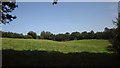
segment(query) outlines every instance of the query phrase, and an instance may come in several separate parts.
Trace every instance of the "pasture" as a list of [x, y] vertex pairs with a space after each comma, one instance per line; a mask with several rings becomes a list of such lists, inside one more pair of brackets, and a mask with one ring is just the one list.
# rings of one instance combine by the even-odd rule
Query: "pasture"
[[8, 49], [17, 50], [21, 51], [19, 50], [28, 50], [32, 51], [37, 50], [52, 51], [57, 51], [65, 53], [74, 52], [93, 52], [98, 53], [105, 52], [109, 52], [107, 49], [107, 45], [108, 47], [110, 43], [106, 40], [76, 40], [72, 41], [60, 42], [49, 40], [42, 40], [26, 39], [15, 39], [7, 38], [3, 38], [2, 41], [2, 48], [3, 50]]
[[107, 47], [110, 43], [106, 40], [76, 40], [72, 41], [60, 42], [48, 40], [43, 40], [25, 39], [17, 39], [7, 38], [3, 38], [2, 41], [2, 51], [3, 59], [2, 66], [7, 68], [8, 67], [38, 67], [45, 66], [43, 67], [54, 66], [59, 66], [68, 67], [75, 66], [91, 68], [111, 67], [120, 67], [119, 63], [120, 63], [119, 59], [118, 58], [118, 54], [109, 52], [107, 49]]

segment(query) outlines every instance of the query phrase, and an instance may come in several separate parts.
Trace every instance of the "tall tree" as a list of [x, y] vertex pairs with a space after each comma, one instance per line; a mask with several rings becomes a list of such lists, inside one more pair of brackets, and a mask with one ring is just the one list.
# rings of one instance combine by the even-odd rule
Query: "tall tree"
[[65, 40], [68, 41], [70, 40], [70, 34], [71, 33], [67, 32], [63, 35], [65, 35]]
[[37, 34], [35, 32], [31, 31], [26, 34], [29, 35], [33, 37], [35, 39], [37, 39]]
[[[114, 47], [116, 51], [120, 54], [120, 13], [119, 11], [117, 21], [113, 21], [116, 25], [117, 27], [114, 32], [114, 37], [112, 41], [113, 49]], [[119, 8], [120, 8], [120, 7], [119, 6]]]
[[55, 40], [58, 41], [65, 41], [65, 35], [63, 34], [58, 34], [55, 36]]
[[83, 39], [88, 39], [89, 37], [88, 33], [89, 32], [85, 31], [81, 33]]
[[103, 32], [96, 32], [94, 35], [94, 39], [103, 39]]
[[94, 39], [94, 31], [92, 29], [89, 33], [88, 31], [88, 39]]
[[[0, 25], [1, 23], [5, 24], [10, 22], [17, 18], [16, 16], [9, 14], [17, 7], [19, 6], [15, 4], [17, 3], [15, 2], [9, 1], [11, 2], [1, 2], [0, 7], [2, 10], [0, 10], [0, 18], [1, 16], [0, 21]], [[1, 6], [2, 6], [2, 7], [1, 8]]]
[[48, 31], [44, 32], [46, 31], [42, 31], [40, 35], [42, 39], [47, 39], [51, 40], [51, 36], [52, 36], [54, 35], [50, 32]]
[[72, 32], [70, 36], [70, 39], [73, 40], [79, 40], [80, 33], [78, 32]]

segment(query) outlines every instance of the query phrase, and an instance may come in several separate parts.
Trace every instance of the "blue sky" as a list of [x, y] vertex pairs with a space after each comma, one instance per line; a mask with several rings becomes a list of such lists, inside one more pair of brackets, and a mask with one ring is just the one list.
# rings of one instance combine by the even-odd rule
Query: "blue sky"
[[[120, 0], [58, 0], [58, 2], [118, 2]], [[18, 2], [53, 2], [53, 0], [15, 0]]]
[[17, 16], [17, 19], [13, 21], [9, 24], [3, 25], [2, 28], [3, 31], [9, 31], [14, 32], [21, 33], [25, 34], [30, 31], [35, 31], [38, 35], [42, 32], [40, 31], [49, 31], [56, 34], [59, 33], [71, 32], [78, 31], [78, 32], [89, 31], [94, 30], [95, 32], [98, 31], [103, 31], [105, 27], [112, 28], [114, 27], [112, 20], [116, 20], [115, 19], [117, 16], [118, 9], [117, 6], [118, 3], [116, 2], [60, 2], [56, 5], [52, 5], [52, 3], [48, 2], [20, 2], [16, 3], [20, 6], [11, 13]]

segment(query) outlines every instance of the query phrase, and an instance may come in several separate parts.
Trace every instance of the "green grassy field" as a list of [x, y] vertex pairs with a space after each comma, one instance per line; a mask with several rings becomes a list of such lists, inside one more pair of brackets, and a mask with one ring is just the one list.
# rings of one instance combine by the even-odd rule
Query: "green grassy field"
[[19, 50], [28, 50], [32, 51], [37, 50], [52, 51], [57, 51], [65, 53], [72, 52], [98, 52], [96, 53], [105, 52], [109, 52], [107, 49], [107, 47], [110, 43], [106, 40], [76, 40], [72, 41], [60, 42], [48, 40], [42, 40], [26, 39], [15, 39], [7, 38], [3, 38], [2, 41], [2, 48], [3, 50], [8, 49], [17, 50], [21, 51]]
[[69, 67], [74, 66], [78, 66], [88, 68], [105, 68], [109, 67], [118, 68], [116, 67], [120, 68], [119, 62], [120, 64], [120, 62], [118, 58], [119, 57], [118, 54], [114, 53], [110, 53], [107, 49], [107, 47], [110, 43], [106, 40], [76, 40], [72, 41], [60, 42], [48, 40], [42, 40], [24, 39], [17, 39], [7, 38], [3, 38], [2, 41], [2, 58], [2, 66], [7, 68], [14, 67], [16, 68], [19, 67], [23, 68], [24, 67], [28, 68], [31, 67], [51, 66], [63, 66], [64, 68], [68, 66]]

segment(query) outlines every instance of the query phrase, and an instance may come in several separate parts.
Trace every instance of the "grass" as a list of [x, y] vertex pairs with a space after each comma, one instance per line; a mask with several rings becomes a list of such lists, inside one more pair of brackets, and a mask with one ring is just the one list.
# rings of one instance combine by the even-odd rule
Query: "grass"
[[72, 52], [94, 52], [98, 53], [105, 52], [109, 52], [107, 49], [107, 47], [110, 43], [106, 40], [76, 40], [72, 41], [60, 42], [49, 40], [42, 40], [26, 39], [19, 39], [7, 38], [3, 38], [2, 41], [2, 48], [3, 50], [8, 49], [17, 50], [21, 51], [22, 50], [28, 50], [32, 51], [37, 50], [52, 51], [57, 51], [65, 53]]
[[2, 66], [6, 68], [14, 67], [15, 68], [22, 67], [20, 68], [26, 67], [24, 68], [35, 67], [39, 67], [44, 66], [49, 68], [49, 66], [63, 66], [65, 68], [73, 66], [78, 66], [80, 68], [106, 68], [110, 67], [115, 68], [120, 68], [120, 62], [119, 55], [115, 53], [110, 53], [107, 49], [107, 47], [110, 43], [106, 40], [76, 40], [72, 41], [60, 42], [48, 40], [43, 40], [25, 39], [20, 39], [6, 38], [2, 38]]

